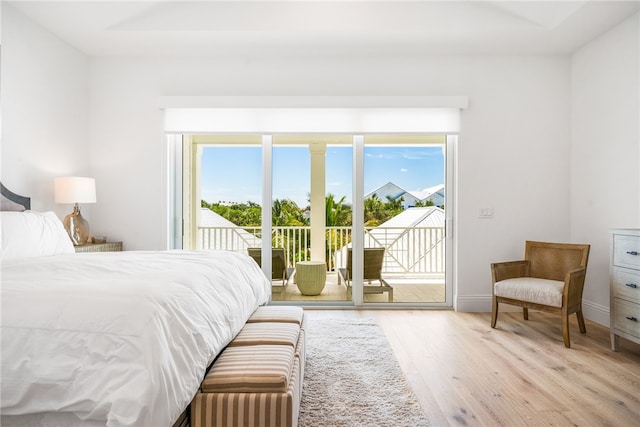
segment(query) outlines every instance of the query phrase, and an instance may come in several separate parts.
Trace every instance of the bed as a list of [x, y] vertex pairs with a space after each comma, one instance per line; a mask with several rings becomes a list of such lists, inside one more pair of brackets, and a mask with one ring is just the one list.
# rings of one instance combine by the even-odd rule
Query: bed
[[[208, 366], [239, 331], [254, 310], [270, 300], [271, 285], [255, 262], [246, 254], [220, 251], [147, 251], [76, 253], [59, 219], [52, 213], [25, 212], [2, 212], [1, 361], [1, 425], [74, 426], [171, 426], [178, 421], [196, 392]], [[25, 200], [11, 197], [3, 185], [3, 208], [26, 207]]]

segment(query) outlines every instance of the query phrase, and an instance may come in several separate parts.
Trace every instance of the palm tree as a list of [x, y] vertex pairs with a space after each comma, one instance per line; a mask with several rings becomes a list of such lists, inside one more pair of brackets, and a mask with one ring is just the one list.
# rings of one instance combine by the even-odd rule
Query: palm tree
[[288, 217], [286, 213], [283, 208], [282, 200], [277, 199], [273, 201], [272, 214], [272, 225], [277, 226], [281, 226], [286, 225], [288, 221]]
[[394, 200], [389, 196], [387, 196], [387, 203], [385, 203], [385, 210], [387, 210], [390, 217], [393, 217], [397, 215], [402, 212], [403, 208], [402, 209], [402, 204], [404, 200], [405, 199], [401, 197], [399, 198]]
[[421, 200], [416, 201], [414, 207], [426, 207], [433, 206], [435, 205], [433, 201], [433, 199], [429, 199], [425, 201], [419, 201]]
[[364, 200], [364, 221], [366, 226], [377, 226], [386, 216], [384, 213], [384, 205], [375, 192], [372, 196]]
[[[335, 195], [328, 193], [325, 199], [325, 223], [326, 227], [339, 226], [349, 226], [351, 223], [351, 207], [344, 203], [346, 196], [344, 196], [337, 201], [335, 199]], [[344, 234], [335, 229], [327, 229], [325, 235], [325, 247], [327, 260], [332, 251], [335, 251], [348, 243], [348, 240]]]
[[325, 226], [340, 226], [349, 225], [349, 222], [351, 210], [349, 206], [344, 203], [346, 196], [344, 196], [336, 202], [333, 194], [329, 193], [326, 197], [325, 202]]

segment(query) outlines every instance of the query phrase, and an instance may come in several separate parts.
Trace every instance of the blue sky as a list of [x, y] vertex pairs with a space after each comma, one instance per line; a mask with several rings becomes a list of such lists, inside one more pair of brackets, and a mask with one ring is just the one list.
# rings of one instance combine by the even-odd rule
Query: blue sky
[[[220, 201], [231, 202], [261, 202], [261, 148], [256, 146], [219, 146], [204, 148], [202, 157], [201, 190], [203, 199], [211, 203]], [[439, 146], [365, 146], [365, 177], [364, 188], [365, 194], [389, 182], [393, 182], [406, 190], [418, 190], [444, 183], [444, 163], [443, 148]], [[282, 146], [273, 146], [273, 199], [293, 199], [300, 207], [307, 206], [310, 189], [310, 155], [307, 147]], [[352, 149], [348, 146], [328, 146], [326, 153], [326, 192], [334, 194], [338, 200], [343, 195], [350, 203], [352, 188]]]

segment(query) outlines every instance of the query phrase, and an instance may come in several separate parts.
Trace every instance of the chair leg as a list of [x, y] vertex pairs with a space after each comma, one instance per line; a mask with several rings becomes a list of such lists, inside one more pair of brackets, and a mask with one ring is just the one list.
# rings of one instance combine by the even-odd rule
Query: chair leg
[[498, 302], [495, 296], [494, 295], [492, 305], [492, 309], [491, 328], [495, 328], [497, 322], [498, 308]]
[[389, 288], [388, 293], [388, 302], [393, 302], [393, 288]]
[[562, 327], [563, 339], [565, 347], [570, 348], [569, 326], [569, 323], [568, 314], [564, 313], [562, 315]]
[[579, 328], [580, 332], [584, 334], [585, 332], [586, 334], [586, 326], [584, 320], [583, 314], [581, 309], [576, 312]]
[[529, 316], [528, 315], [528, 308], [524, 307], [523, 308], [523, 316], [524, 320], [528, 320]]

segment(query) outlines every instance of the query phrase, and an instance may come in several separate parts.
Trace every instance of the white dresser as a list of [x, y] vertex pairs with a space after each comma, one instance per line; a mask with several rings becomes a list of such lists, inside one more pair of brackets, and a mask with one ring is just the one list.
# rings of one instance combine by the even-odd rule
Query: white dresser
[[640, 229], [615, 229], [611, 231], [610, 249], [611, 253], [610, 268], [610, 321], [611, 347], [615, 352], [618, 348], [619, 336], [640, 343]]

